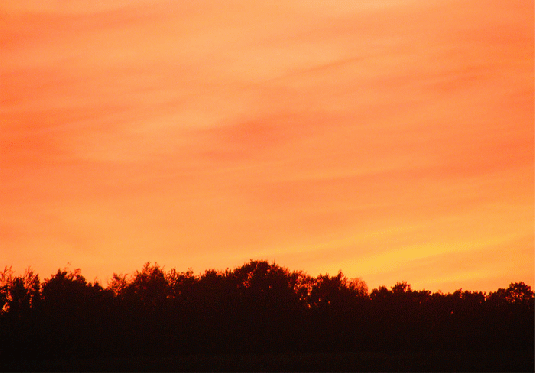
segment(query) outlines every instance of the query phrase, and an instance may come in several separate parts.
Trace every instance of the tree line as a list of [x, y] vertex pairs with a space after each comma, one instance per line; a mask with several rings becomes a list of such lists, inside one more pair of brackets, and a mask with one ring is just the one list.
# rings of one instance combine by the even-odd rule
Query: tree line
[[359, 279], [348, 279], [343, 274], [311, 276], [301, 271], [291, 271], [268, 261], [251, 261], [235, 269], [222, 271], [208, 270], [197, 276], [191, 271], [181, 272], [148, 263], [131, 275], [115, 275], [105, 288], [98, 282], [88, 282], [79, 270], [62, 270], [41, 282], [39, 276], [30, 270], [17, 277], [9, 267], [0, 273], [0, 359], [7, 362], [22, 359], [83, 358], [145, 356], [170, 356], [179, 354], [214, 353], [380, 351], [479, 350], [534, 350], [534, 294], [529, 285], [519, 281], [489, 293], [458, 290], [452, 293], [413, 290], [407, 282], [399, 282], [389, 289], [383, 286], [369, 291], [365, 282]]

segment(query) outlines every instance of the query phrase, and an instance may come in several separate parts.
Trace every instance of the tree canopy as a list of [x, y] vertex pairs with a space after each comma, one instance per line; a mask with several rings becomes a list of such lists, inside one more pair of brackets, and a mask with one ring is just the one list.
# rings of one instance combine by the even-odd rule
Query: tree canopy
[[61, 270], [43, 281], [31, 269], [17, 277], [10, 267], [0, 273], [0, 358], [6, 360], [27, 358], [80, 357], [187, 354], [199, 352], [334, 351], [389, 351], [468, 350], [489, 349], [503, 350], [534, 349], [534, 292], [522, 281], [489, 293], [458, 290], [447, 294], [425, 290], [414, 290], [405, 282], [398, 282], [389, 289], [384, 286], [370, 290], [362, 279], [347, 279], [341, 271], [334, 275], [322, 274], [314, 278], [301, 271], [291, 271], [274, 263], [252, 260], [237, 268], [223, 271], [209, 270], [195, 276], [193, 271], [181, 272], [148, 263], [131, 275], [115, 274], [106, 287], [86, 280], [79, 269], [73, 271]]

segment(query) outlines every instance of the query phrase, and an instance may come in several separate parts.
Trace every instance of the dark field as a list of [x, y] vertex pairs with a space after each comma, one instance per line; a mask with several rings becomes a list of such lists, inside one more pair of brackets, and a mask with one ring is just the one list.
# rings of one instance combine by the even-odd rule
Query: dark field
[[200, 354], [171, 357], [144, 357], [88, 359], [59, 359], [34, 362], [28, 361], [14, 365], [3, 366], [2, 370], [47, 371], [444, 371], [459, 372], [464, 371], [487, 372], [499, 371], [516, 372], [534, 372], [533, 351], [432, 351], [427, 353], [403, 352], [384, 353], [374, 352], [318, 353], [243, 354], [216, 354], [212, 355]]

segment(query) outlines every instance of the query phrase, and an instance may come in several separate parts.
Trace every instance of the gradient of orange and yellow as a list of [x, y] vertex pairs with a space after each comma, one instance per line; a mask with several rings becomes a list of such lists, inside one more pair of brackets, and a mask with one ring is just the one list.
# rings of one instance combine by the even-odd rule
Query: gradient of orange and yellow
[[0, 265], [13, 265], [19, 274], [29, 265], [45, 278], [69, 262], [90, 280], [97, 277], [105, 283], [114, 272], [131, 272], [147, 261], [198, 273], [210, 268], [232, 268], [252, 259], [266, 259], [314, 275], [341, 270], [349, 277], [361, 277], [371, 288], [404, 280], [417, 289], [452, 291], [456, 289], [493, 290], [519, 280], [534, 286], [534, 1], [463, 0], [267, 1], [56, 1], [23, 0], [0, 5]]

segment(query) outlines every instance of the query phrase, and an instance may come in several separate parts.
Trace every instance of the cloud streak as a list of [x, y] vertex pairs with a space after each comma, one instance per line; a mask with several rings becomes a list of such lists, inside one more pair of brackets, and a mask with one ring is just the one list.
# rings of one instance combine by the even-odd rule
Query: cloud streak
[[[317, 3], [298, 1], [263, 4], [239, 1], [186, 3], [118, 2], [91, 5], [31, 2], [3, 6], [0, 30], [1, 129], [0, 134], [0, 249], [7, 263], [21, 269], [30, 264], [45, 276], [67, 262], [105, 280], [114, 271], [131, 271], [148, 260], [178, 267], [191, 266], [198, 271], [236, 266], [252, 257], [274, 259], [284, 265], [317, 273], [342, 271], [351, 277], [363, 277], [372, 287], [406, 279], [415, 285], [452, 290], [463, 282], [487, 291], [503, 285], [517, 273], [533, 285], [533, 78], [533, 3], [439, 1], [435, 2], [360, 2], [349, 10], [336, 2]], [[469, 258], [474, 267], [461, 273], [455, 267]], [[518, 252], [523, 261], [503, 258], [508, 249]], [[424, 265], [436, 266], [437, 278]]]

